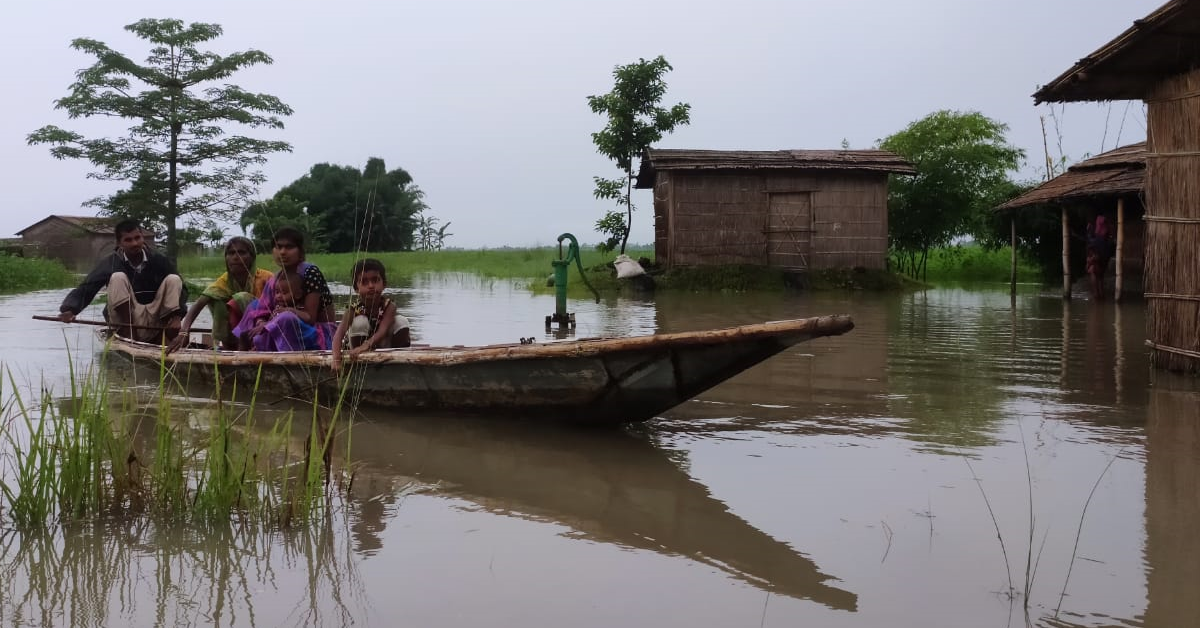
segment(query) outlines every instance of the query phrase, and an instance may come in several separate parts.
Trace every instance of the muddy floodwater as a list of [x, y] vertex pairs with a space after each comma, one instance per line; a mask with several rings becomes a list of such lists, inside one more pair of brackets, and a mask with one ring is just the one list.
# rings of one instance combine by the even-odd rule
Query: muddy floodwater
[[[0, 623], [7, 626], [212, 625], [243, 626], [750, 626], [1195, 626], [1200, 624], [1200, 400], [1196, 380], [1152, 372], [1144, 346], [1144, 306], [1069, 302], [1030, 287], [1014, 299], [1002, 288], [938, 288], [913, 294], [663, 294], [653, 298], [571, 302], [580, 337], [681, 331], [834, 313], [850, 314], [857, 328], [846, 336], [803, 343], [643, 425], [621, 430], [552, 429], [532, 423], [413, 416], [360, 408], [350, 446], [357, 473], [351, 495], [315, 522], [284, 531], [243, 526], [157, 526], [137, 520], [20, 531], [0, 512]], [[555, 303], [506, 282], [456, 275], [415, 276], [396, 290], [401, 309], [412, 318], [415, 342], [464, 345], [554, 339], [541, 329]], [[66, 395], [68, 363], [85, 366], [98, 355], [92, 329], [30, 320], [31, 314], [53, 314], [64, 291], [0, 297], [0, 358], [21, 390]], [[0, 445], [0, 473], [10, 472], [12, 454]]]

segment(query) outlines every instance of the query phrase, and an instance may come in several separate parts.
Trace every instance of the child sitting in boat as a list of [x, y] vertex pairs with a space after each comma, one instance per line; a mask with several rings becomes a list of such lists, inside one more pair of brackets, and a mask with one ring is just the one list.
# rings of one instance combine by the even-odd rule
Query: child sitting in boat
[[385, 268], [380, 260], [369, 258], [357, 261], [352, 269], [352, 284], [356, 293], [334, 335], [331, 366], [334, 371], [339, 370], [342, 360], [342, 347], [345, 339], [349, 337], [349, 357], [353, 360], [366, 351], [376, 348], [410, 347], [410, 326], [407, 318], [397, 312], [395, 303], [383, 294], [387, 286]]
[[245, 351], [251, 348], [257, 351], [291, 351], [320, 349], [319, 330], [313, 323], [312, 315], [304, 310], [302, 298], [304, 292], [302, 276], [294, 272], [289, 272], [285, 269], [276, 273], [273, 288], [274, 307], [259, 333], [253, 333], [239, 339]]

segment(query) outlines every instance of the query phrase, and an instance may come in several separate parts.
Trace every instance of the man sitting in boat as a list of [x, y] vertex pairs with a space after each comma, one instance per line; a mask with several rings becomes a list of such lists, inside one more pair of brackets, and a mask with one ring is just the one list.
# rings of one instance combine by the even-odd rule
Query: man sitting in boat
[[191, 306], [181, 324], [181, 332], [170, 345], [168, 351], [175, 351], [187, 345], [190, 327], [203, 309], [208, 306], [212, 319], [212, 338], [226, 349], [236, 349], [237, 343], [230, 330], [239, 322], [242, 314], [253, 300], [259, 297], [274, 274], [268, 270], [256, 267], [256, 249], [252, 241], [242, 236], [233, 236], [224, 246], [224, 258], [226, 271], [208, 286]]
[[[329, 350], [336, 326], [332, 295], [324, 276], [317, 266], [305, 261], [304, 237], [296, 228], [284, 227], [275, 232], [273, 239], [273, 253], [282, 271], [267, 282], [260, 297], [250, 304], [241, 319], [231, 332], [238, 341], [239, 349], [246, 350], [268, 345], [273, 348], [259, 350], [287, 351], [313, 349]], [[297, 309], [275, 314], [275, 286], [280, 275], [287, 277], [298, 276], [301, 283], [301, 291], [296, 298]], [[276, 328], [288, 328], [294, 330], [269, 341], [257, 338], [267, 332], [268, 321], [276, 323]], [[305, 323], [315, 328], [315, 346], [311, 346], [296, 332], [298, 323]], [[300, 319], [300, 311], [304, 311], [304, 318]]]
[[91, 303], [100, 289], [105, 288], [108, 294], [105, 317], [119, 335], [144, 342], [164, 342], [173, 340], [177, 336], [186, 308], [187, 292], [172, 260], [148, 247], [139, 221], [129, 219], [118, 222], [114, 228], [116, 243], [114, 251], [100, 260], [80, 284], [67, 295], [60, 307], [59, 321], [72, 323], [78, 314]]
[[380, 260], [370, 258], [357, 261], [352, 268], [352, 283], [356, 293], [334, 335], [331, 366], [334, 371], [340, 370], [342, 359], [342, 345], [345, 338], [349, 337], [350, 345], [349, 357], [353, 360], [364, 352], [375, 348], [410, 347], [410, 325], [407, 318], [398, 313], [395, 301], [383, 295], [387, 287], [385, 267]]

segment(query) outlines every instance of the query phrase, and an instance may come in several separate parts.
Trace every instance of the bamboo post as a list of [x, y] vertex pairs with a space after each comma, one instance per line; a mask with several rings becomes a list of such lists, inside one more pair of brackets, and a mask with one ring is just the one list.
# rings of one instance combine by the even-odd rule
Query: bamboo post
[[1017, 256], [1016, 217], [1015, 209], [1010, 222], [1012, 256], [1011, 257], [1010, 290], [1010, 295], [1016, 295], [1017, 271]]
[[1124, 198], [1118, 198], [1117, 203], [1117, 229], [1115, 259], [1116, 266], [1115, 273], [1115, 279], [1114, 298], [1117, 303], [1121, 302], [1123, 293], [1124, 247]]
[[1062, 233], [1062, 261], [1063, 283], [1063, 298], [1067, 300], [1071, 299], [1071, 284], [1069, 262], [1069, 220], [1067, 207], [1064, 205], [1061, 211]]

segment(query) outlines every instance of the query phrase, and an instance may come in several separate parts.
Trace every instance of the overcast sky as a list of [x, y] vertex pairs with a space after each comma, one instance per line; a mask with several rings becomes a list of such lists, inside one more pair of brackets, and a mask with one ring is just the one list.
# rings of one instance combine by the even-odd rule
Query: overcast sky
[[[977, 110], [1010, 126], [1010, 140], [1030, 155], [1021, 176], [1036, 177], [1044, 160], [1040, 118], [1045, 117], [1052, 151], [1075, 160], [1145, 137], [1145, 115], [1142, 103], [1076, 104], [1034, 107], [1031, 93], [1161, 4], [1161, 0], [941, 0], [741, 1], [671, 0], [414, 2], [206, 0], [202, 2], [135, 1], [7, 2], [0, 30], [0, 62], [6, 93], [0, 130], [6, 197], [0, 217], [0, 237], [8, 236], [50, 214], [94, 215], [79, 203], [114, 189], [112, 184], [89, 180], [86, 161], [56, 162], [45, 147], [27, 147], [25, 135], [48, 123], [90, 135], [109, 133], [112, 125], [89, 119], [70, 121], [52, 105], [93, 58], [69, 49], [71, 38], [93, 37], [141, 62], [148, 50], [122, 27], [144, 17], [219, 23], [226, 33], [207, 48], [221, 55], [254, 47], [272, 56], [275, 64], [243, 71], [231, 81], [249, 90], [275, 94], [295, 110], [278, 137], [293, 143], [294, 153], [271, 156], [260, 195], [265, 199], [321, 161], [362, 167], [371, 155], [410, 172], [436, 218], [451, 222], [449, 245], [467, 247], [549, 244], [564, 230], [595, 243], [594, 221], [610, 206], [592, 198], [592, 176], [619, 176], [615, 166], [597, 154], [589, 136], [605, 123], [587, 107], [586, 96], [609, 91], [613, 66], [663, 54], [674, 67], [665, 104], [691, 103], [691, 122], [657, 144], [663, 148], [772, 150], [838, 148], [844, 138], [854, 148], [864, 148], [937, 109]], [[638, 192], [632, 242], [652, 242], [652, 207], [648, 191]]]

